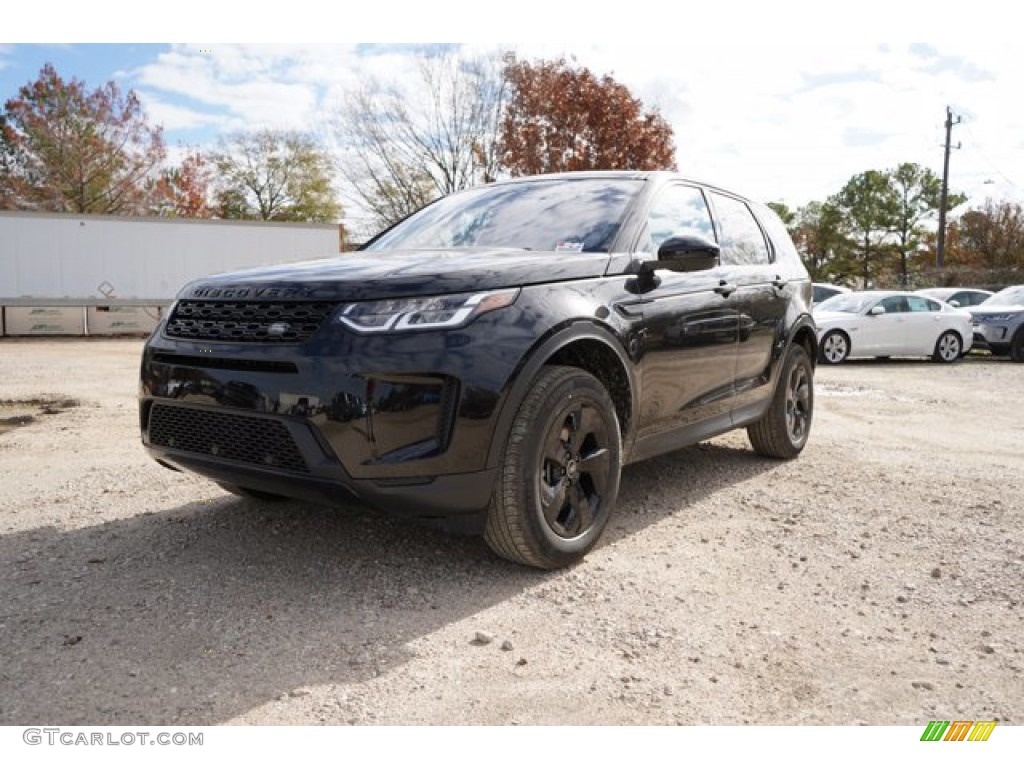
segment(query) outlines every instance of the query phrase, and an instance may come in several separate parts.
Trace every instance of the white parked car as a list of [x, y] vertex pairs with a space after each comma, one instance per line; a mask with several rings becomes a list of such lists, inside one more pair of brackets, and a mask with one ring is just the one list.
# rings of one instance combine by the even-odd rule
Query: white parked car
[[851, 357], [929, 356], [937, 362], [952, 363], [968, 352], [973, 341], [971, 312], [955, 308], [943, 302], [910, 292], [896, 291], [868, 291], [837, 295], [814, 307], [813, 314], [818, 330], [820, 360], [825, 363], [838, 364]]
[[917, 290], [916, 293], [946, 302], [952, 306], [961, 308], [975, 306], [982, 303], [992, 296], [994, 292], [983, 289], [951, 287], [943, 287], [941, 288], [930, 288]]

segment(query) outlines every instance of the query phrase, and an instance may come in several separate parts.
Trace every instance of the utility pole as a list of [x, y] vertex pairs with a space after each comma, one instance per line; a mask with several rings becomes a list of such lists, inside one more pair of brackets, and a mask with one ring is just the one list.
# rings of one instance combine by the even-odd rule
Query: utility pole
[[[953, 125], [961, 123], [962, 117], [958, 115], [954, 121], [951, 108], [947, 106], [947, 115], [945, 125], [944, 164], [940, 202], [936, 257], [936, 269], [941, 270], [944, 265], [945, 235], [948, 198], [948, 187], [949, 165], [951, 146], [951, 132]], [[961, 146], [959, 142], [956, 147], [958, 150]]]

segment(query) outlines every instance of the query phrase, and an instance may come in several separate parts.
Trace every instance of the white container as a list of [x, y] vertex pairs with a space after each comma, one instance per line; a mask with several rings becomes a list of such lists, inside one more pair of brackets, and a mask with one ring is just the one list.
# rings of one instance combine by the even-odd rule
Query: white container
[[22, 307], [7, 306], [4, 311], [5, 323], [5, 334], [9, 336], [63, 335], [80, 336], [85, 335], [85, 309], [81, 307], [48, 307], [44, 306]]
[[157, 325], [160, 315], [160, 307], [130, 306], [99, 306], [87, 308], [86, 315], [88, 336], [101, 336], [124, 335], [147, 336], [151, 334]]

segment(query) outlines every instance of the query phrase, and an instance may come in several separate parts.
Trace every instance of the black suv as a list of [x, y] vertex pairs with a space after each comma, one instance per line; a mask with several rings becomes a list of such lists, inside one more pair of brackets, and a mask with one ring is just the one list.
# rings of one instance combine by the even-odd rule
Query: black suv
[[595, 172], [522, 178], [456, 193], [431, 204], [370, 241], [359, 252], [321, 260], [219, 275], [187, 285], [144, 349], [141, 371], [140, 412], [143, 443], [161, 465], [202, 473], [238, 494], [337, 502], [346, 491], [387, 514], [471, 519], [497, 555], [534, 566], [553, 569], [576, 561], [595, 545], [615, 504], [622, 466], [744, 426], [756, 453], [790, 459], [804, 449], [812, 419], [816, 331], [810, 314], [811, 282], [782, 224], [770, 208], [670, 173]]

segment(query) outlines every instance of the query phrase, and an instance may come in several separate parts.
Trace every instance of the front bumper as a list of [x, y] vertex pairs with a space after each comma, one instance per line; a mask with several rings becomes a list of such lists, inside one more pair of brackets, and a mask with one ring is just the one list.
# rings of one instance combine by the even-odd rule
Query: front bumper
[[217, 481], [329, 505], [352, 495], [387, 513], [404, 516], [439, 517], [472, 515], [487, 509], [498, 468], [486, 465], [508, 382], [523, 354], [522, 340], [498, 333], [485, 316], [469, 327], [446, 333], [426, 333], [387, 337], [363, 337], [332, 327], [301, 344], [206, 342], [166, 337], [160, 327], [143, 350], [140, 385], [140, 427], [144, 446], [157, 461], [171, 468], [196, 472]]
[[1012, 330], [1007, 324], [993, 323], [975, 322], [972, 326], [975, 347], [988, 348], [992, 345], [1001, 346], [1007, 346], [1012, 338]]

